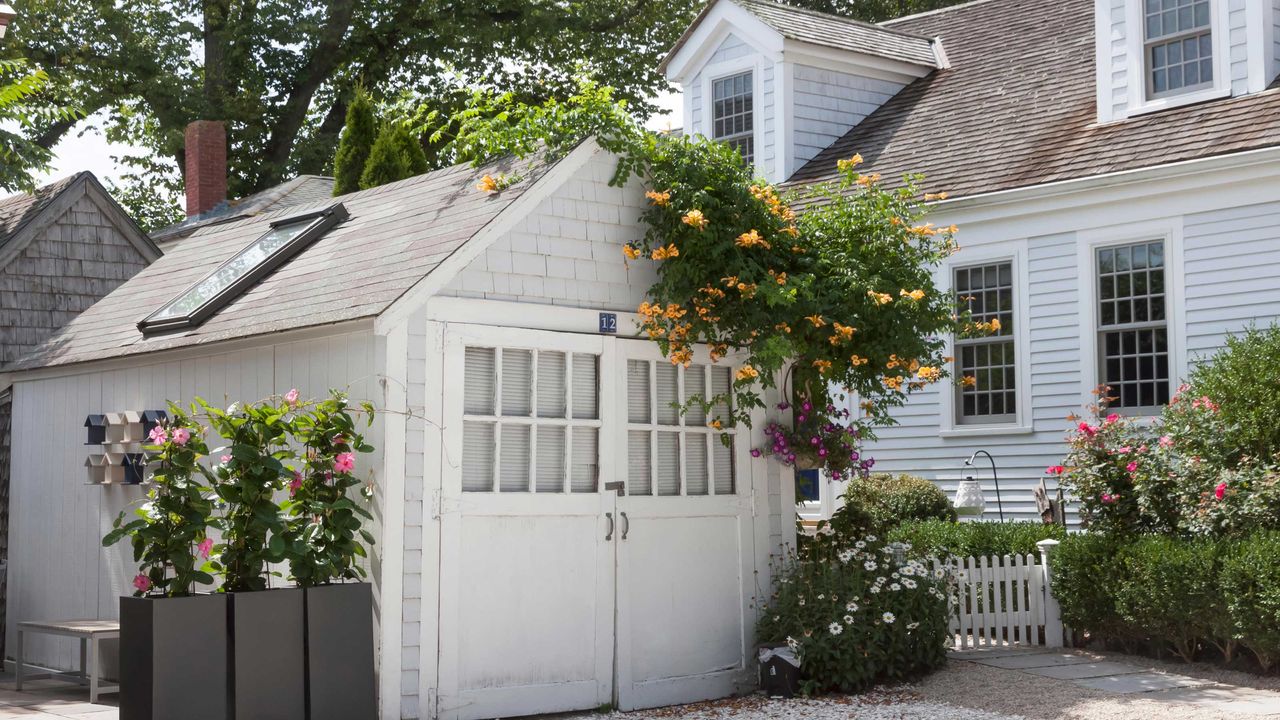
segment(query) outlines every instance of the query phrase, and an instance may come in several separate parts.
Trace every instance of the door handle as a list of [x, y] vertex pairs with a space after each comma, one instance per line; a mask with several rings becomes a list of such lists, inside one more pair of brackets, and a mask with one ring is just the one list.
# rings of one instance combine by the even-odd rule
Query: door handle
[[629, 519], [626, 512], [621, 512], [620, 515], [623, 522], [623, 527], [621, 537], [622, 540], [626, 540], [629, 532]]
[[615, 526], [613, 518], [613, 514], [610, 512], [606, 512], [606, 517], [608, 521], [608, 530], [605, 539], [607, 541], [611, 540], [613, 535]]

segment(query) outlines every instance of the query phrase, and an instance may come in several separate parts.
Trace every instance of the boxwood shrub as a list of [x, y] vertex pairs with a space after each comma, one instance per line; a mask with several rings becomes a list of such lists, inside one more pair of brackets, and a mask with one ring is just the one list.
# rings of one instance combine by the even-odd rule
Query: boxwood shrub
[[943, 557], [949, 556], [968, 557], [1038, 554], [1037, 542], [1046, 539], [1064, 540], [1067, 532], [1062, 526], [1031, 522], [955, 522], [939, 520], [915, 520], [902, 523], [888, 532], [888, 540], [910, 543], [915, 555]]
[[873, 474], [867, 477], [857, 477], [850, 481], [843, 495], [843, 504], [833, 515], [830, 521], [831, 527], [840, 537], [855, 540], [866, 534], [883, 535], [902, 522], [931, 519], [955, 521], [955, 511], [944, 491], [927, 479], [910, 475]]
[[1280, 531], [1257, 534], [1223, 554], [1219, 588], [1234, 631], [1246, 648], [1252, 652], [1264, 669], [1271, 669], [1280, 659]]

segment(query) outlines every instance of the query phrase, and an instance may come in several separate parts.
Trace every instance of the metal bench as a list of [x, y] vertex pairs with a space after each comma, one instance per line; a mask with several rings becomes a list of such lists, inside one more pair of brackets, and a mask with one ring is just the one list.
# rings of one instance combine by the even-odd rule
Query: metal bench
[[72, 620], [57, 620], [23, 621], [17, 623], [17, 642], [15, 662], [15, 690], [21, 691], [24, 678], [24, 637], [26, 633], [37, 633], [76, 638], [80, 639], [80, 672], [45, 672], [27, 676], [27, 679], [58, 678], [70, 679], [89, 686], [91, 703], [96, 703], [100, 694], [120, 691], [118, 685], [102, 686], [99, 678], [100, 672], [99, 641], [103, 639], [118, 638], [120, 634], [119, 621], [104, 620], [76, 619]]

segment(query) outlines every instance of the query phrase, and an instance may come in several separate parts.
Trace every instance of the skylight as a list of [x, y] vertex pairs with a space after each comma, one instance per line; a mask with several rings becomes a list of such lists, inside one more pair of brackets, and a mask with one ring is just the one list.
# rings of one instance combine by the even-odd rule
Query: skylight
[[272, 223], [269, 231], [255, 240], [217, 268], [140, 322], [137, 326], [145, 335], [197, 326], [291, 258], [348, 216], [345, 206], [339, 203], [320, 211], [282, 219]]

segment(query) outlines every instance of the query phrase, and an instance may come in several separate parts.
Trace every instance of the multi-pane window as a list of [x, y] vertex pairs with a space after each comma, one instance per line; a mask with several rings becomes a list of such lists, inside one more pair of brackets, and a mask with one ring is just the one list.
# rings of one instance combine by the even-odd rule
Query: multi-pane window
[[598, 446], [600, 433], [598, 359], [594, 354], [511, 348], [469, 347], [465, 349], [462, 484], [463, 492], [595, 492], [597, 488]]
[[1017, 372], [1014, 333], [1014, 292], [1012, 262], [1007, 261], [954, 269], [954, 287], [959, 307], [970, 312], [975, 323], [998, 321], [998, 330], [978, 337], [955, 337], [955, 353], [959, 382], [957, 386], [957, 422], [961, 424], [1003, 423], [1016, 421], [1017, 403]]
[[1210, 0], [1144, 0], [1145, 50], [1148, 67], [1148, 95], [1154, 97], [1210, 86], [1213, 82], [1213, 62]]
[[754, 140], [753, 77], [751, 71], [712, 81], [712, 138], [727, 143], [741, 154], [748, 166], [754, 162]]
[[1156, 241], [1097, 249], [1100, 376], [1101, 382], [1111, 388], [1112, 407], [1140, 410], [1152, 410], [1168, 403], [1170, 382], [1164, 246], [1162, 241]]
[[712, 398], [728, 392], [731, 382], [730, 368], [696, 364], [685, 368], [663, 361], [629, 360], [627, 364], [627, 437], [628, 469], [627, 494], [640, 496], [723, 495], [734, 494], [733, 435], [728, 445], [722, 442], [719, 432], [709, 426], [716, 418], [727, 424], [730, 408], [723, 403], [712, 406], [709, 417], [696, 402], [682, 415], [677, 406], [695, 397]]

